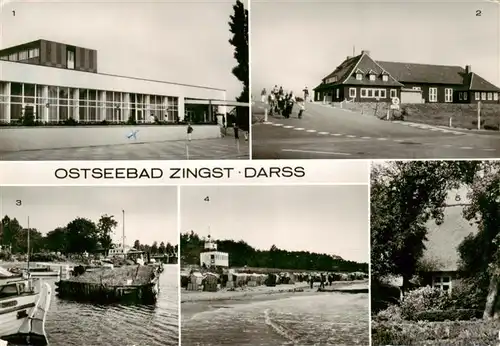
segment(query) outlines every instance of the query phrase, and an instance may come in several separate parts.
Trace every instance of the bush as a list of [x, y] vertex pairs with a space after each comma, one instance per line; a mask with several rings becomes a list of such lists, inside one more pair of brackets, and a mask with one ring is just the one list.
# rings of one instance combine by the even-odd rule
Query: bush
[[450, 296], [449, 301], [448, 308], [461, 309], [484, 310], [485, 300], [486, 296], [486, 292], [477, 284], [473, 283], [467, 283], [463, 281], [458, 285], [454, 286]]
[[486, 130], [492, 130], [497, 131], [499, 130], [499, 126], [497, 125], [495, 125], [485, 124], [483, 128]]
[[127, 122], [128, 125], [136, 125], [137, 123], [134, 116], [131, 114], [128, 119]]
[[381, 311], [376, 315], [376, 319], [382, 321], [386, 321], [401, 322], [402, 320], [402, 316], [401, 309], [399, 306], [395, 305], [391, 305], [386, 309]]
[[416, 313], [435, 309], [438, 310], [445, 310], [449, 304], [449, 297], [447, 293], [439, 289], [426, 286], [409, 292], [404, 296], [401, 305], [402, 315], [404, 319], [413, 320]]
[[67, 126], [75, 126], [79, 125], [79, 122], [77, 121], [73, 118], [69, 118], [61, 122], [62, 125]]
[[424, 321], [435, 322], [452, 321], [467, 320], [471, 320], [482, 317], [482, 310], [466, 309], [449, 309], [447, 310], [435, 310], [423, 311], [415, 313], [413, 317], [413, 321]]

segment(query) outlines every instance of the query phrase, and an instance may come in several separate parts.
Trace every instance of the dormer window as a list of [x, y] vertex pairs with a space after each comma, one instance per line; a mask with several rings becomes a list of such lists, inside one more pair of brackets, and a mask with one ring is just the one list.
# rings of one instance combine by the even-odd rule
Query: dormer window
[[384, 74], [383, 76], [382, 74], [382, 80], [385, 82], [389, 81], [388, 80], [388, 75]]
[[371, 69], [368, 73], [369, 77], [370, 82], [371, 81], [375, 81], [376, 79], [376, 75], [374, 71], [372, 70]]
[[358, 69], [357, 69], [355, 73], [357, 81], [358, 80], [362, 80], [363, 78], [363, 74], [364, 74], [362, 70]]

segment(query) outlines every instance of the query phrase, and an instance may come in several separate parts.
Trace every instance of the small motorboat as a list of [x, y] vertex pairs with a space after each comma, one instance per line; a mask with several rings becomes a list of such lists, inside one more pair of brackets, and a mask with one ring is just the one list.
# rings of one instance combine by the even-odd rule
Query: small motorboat
[[32, 278], [12, 274], [7, 271], [1, 270], [0, 273], [0, 339], [13, 346], [46, 346], [48, 343], [45, 333], [45, 319], [50, 306], [52, 291], [50, 285], [45, 283], [40, 293], [35, 292]]

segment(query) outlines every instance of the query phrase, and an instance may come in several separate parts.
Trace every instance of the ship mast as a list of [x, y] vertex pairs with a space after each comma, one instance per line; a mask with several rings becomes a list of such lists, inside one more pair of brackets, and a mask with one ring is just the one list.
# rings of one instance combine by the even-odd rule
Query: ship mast
[[122, 210], [122, 247], [124, 259], [126, 257], [125, 250], [125, 212], [126, 211]]

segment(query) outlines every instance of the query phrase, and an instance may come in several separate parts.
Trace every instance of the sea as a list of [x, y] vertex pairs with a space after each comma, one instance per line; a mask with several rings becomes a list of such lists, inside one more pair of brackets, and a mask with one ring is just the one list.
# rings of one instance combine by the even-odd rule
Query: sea
[[56, 279], [49, 278], [40, 280], [38, 284], [45, 282], [51, 284], [54, 293], [52, 298], [50, 310], [47, 317], [45, 327], [49, 346], [155, 346], [178, 345], [179, 341], [179, 329], [178, 268], [174, 265], [164, 265], [164, 271], [159, 277], [160, 289], [157, 304], [153, 306], [145, 306], [103, 305], [85, 304], [59, 299], [55, 292], [55, 285]]
[[299, 346], [314, 345], [345, 345], [349, 346], [358, 345], [369, 345], [370, 332], [369, 327], [369, 295], [365, 293], [356, 294], [331, 292], [327, 293], [314, 293], [303, 295], [285, 295], [281, 298], [241, 304], [221, 303], [219, 307], [213, 310], [196, 313], [184, 320], [182, 324], [181, 341], [183, 346], [240, 345], [256, 346], [261, 345], [295, 345]]

